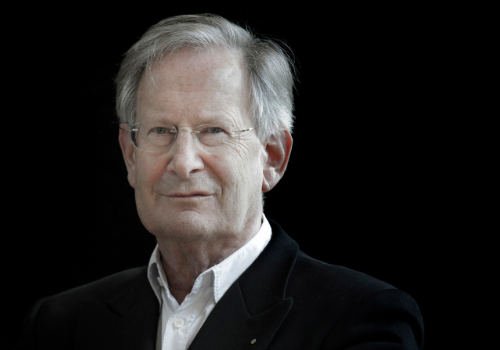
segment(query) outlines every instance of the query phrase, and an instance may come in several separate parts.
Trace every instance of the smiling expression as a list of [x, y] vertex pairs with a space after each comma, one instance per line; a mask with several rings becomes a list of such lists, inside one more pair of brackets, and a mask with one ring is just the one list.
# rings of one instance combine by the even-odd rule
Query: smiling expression
[[[196, 142], [189, 132], [180, 132], [175, 142], [164, 152], [155, 154], [133, 149], [133, 163], [129, 169], [129, 182], [135, 189], [136, 202], [140, 218], [145, 227], [156, 236], [185, 241], [200, 239], [217, 239], [225, 235], [232, 236], [259, 222], [262, 214], [263, 169], [267, 159], [266, 150], [253, 131], [242, 133], [239, 141], [212, 148], [205, 147]], [[238, 53], [230, 51], [208, 51], [194, 52], [189, 49], [182, 49], [167, 60], [158, 62], [152, 66], [150, 75], [148, 69], [140, 82], [137, 99], [137, 122], [161, 121], [174, 125], [180, 130], [192, 131], [198, 125], [222, 121], [241, 130], [254, 126], [249, 110], [249, 84], [242, 57]]]

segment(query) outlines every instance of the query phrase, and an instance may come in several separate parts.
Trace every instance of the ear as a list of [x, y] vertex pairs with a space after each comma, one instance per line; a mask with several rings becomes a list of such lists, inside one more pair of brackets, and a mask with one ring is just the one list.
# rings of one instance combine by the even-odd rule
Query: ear
[[293, 140], [289, 132], [285, 131], [278, 135], [272, 135], [265, 146], [265, 148], [267, 155], [267, 160], [264, 166], [264, 174], [262, 188], [262, 192], [268, 192], [276, 185], [283, 176], [287, 166], [292, 148]]
[[134, 150], [134, 146], [130, 137], [128, 131], [122, 130], [129, 127], [125, 124], [121, 124], [119, 132], [119, 141], [122, 152], [127, 170], [128, 174], [127, 178], [132, 188], [135, 188], [135, 166], [136, 164]]

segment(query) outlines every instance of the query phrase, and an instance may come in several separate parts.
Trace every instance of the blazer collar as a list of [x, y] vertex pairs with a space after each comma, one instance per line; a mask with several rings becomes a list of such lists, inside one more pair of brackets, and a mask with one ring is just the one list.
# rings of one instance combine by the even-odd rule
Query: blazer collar
[[223, 350], [246, 349], [255, 340], [251, 350], [259, 350], [266, 349], [286, 317], [293, 304], [292, 298], [286, 298], [286, 289], [289, 276], [294, 265], [298, 252], [298, 244], [288, 236], [279, 225], [270, 220], [273, 234], [270, 242], [261, 254], [230, 288], [222, 298], [207, 319], [190, 346], [189, 350], [202, 350], [212, 349]]
[[285, 298], [286, 289], [290, 273], [295, 263], [298, 252], [298, 244], [285, 233], [285, 231], [275, 222], [269, 219], [272, 229], [272, 238], [264, 250], [250, 267], [240, 276], [239, 281], [248, 312], [252, 315], [258, 314], [268, 309]]
[[159, 302], [149, 284], [145, 267], [138, 277], [125, 289], [106, 303], [91, 299], [82, 307], [82, 311], [79, 316], [75, 337], [75, 350], [85, 349], [102, 350], [106, 349], [143, 350], [154, 350], [156, 345], [156, 338], [159, 315]]

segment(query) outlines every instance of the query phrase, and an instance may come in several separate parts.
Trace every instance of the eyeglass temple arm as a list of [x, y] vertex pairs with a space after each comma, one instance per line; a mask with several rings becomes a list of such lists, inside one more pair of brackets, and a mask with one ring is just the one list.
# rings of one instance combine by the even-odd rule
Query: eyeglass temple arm
[[236, 130], [231, 132], [242, 132], [249, 131], [255, 128], [252, 128], [254, 127], [242, 130]]
[[136, 129], [131, 129], [133, 130], [126, 129], [122, 129], [124, 128], [119, 127], [119, 129], [130, 132], [135, 131], [139, 131]]

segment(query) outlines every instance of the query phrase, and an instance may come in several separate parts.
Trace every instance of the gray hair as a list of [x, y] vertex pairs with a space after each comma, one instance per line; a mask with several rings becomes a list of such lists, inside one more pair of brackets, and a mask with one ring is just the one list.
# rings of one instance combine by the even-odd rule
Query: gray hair
[[250, 102], [252, 115], [259, 139], [264, 142], [270, 135], [279, 135], [285, 130], [292, 132], [293, 122], [293, 95], [295, 67], [293, 61], [284, 49], [275, 42], [269, 39], [259, 39], [249, 31], [231, 22], [220, 16], [211, 14], [201, 14], [199, 15], [184, 15], [167, 18], [150, 27], [146, 33], [129, 49], [122, 63], [116, 79], [117, 88], [116, 107], [119, 122], [133, 125], [136, 120], [136, 102], [139, 83], [146, 69], [150, 69], [153, 63], [170, 55], [182, 48], [189, 47], [197, 50], [211, 48], [233, 49], [242, 53], [246, 64], [250, 82]]

